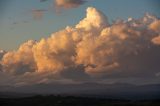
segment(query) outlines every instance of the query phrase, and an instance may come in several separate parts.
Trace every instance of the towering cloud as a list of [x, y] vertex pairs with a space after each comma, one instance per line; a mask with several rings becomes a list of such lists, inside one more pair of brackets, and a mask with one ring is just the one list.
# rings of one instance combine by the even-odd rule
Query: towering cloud
[[109, 24], [107, 18], [103, 13], [99, 11], [94, 8], [89, 7], [86, 11], [87, 12], [86, 17], [87, 18], [85, 18], [78, 23], [80, 24], [76, 25], [77, 30], [78, 29], [81, 29], [92, 32], [93, 31], [97, 29], [97, 30], [101, 30], [105, 27], [109, 26]]
[[[82, 20], [74, 27], [67, 27], [63, 30], [52, 34], [51, 37], [44, 39], [44, 38], [39, 41], [35, 41], [31, 40], [21, 45], [17, 51], [11, 51], [6, 53], [1, 60], [1, 69], [5, 74], [8, 73], [13, 76], [18, 76], [16, 80], [14, 79], [16, 83], [23, 82], [23, 84], [27, 82], [37, 83], [38, 82], [44, 82], [42, 83], [51, 82], [57, 80], [61, 80], [66, 81], [70, 80], [74, 81], [79, 80], [91, 80], [95, 81], [97, 78], [105, 80], [109, 78], [112, 79], [118, 79], [122, 78], [124, 79], [131, 78], [135, 79], [140, 78], [146, 79], [151, 78], [156, 80], [156, 79], [160, 69], [159, 65], [160, 61], [160, 28], [159, 19], [154, 16], [147, 14], [141, 19], [133, 19], [131, 18], [126, 21], [116, 21], [115, 23], [109, 24], [106, 16], [101, 12], [93, 7], [89, 7], [86, 12], [87, 12], [86, 17]], [[73, 2], [69, 0], [69, 2]]]

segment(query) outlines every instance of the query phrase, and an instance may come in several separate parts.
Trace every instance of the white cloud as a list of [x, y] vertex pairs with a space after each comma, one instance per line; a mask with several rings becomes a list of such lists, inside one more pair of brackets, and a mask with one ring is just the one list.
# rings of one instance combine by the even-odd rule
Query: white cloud
[[33, 56], [32, 48], [33, 46], [36, 42], [32, 40], [31, 40], [27, 42], [23, 44], [22, 44], [18, 50], [19, 51], [11, 51], [6, 53], [3, 57], [1, 61], [1, 62], [3, 69], [4, 72], [15, 74], [24, 74], [26, 72], [35, 71], [36, 69], [35, 65], [36, 65], [34, 61]]
[[157, 17], [148, 14], [143, 17], [145, 18], [137, 19], [130, 19], [127, 21], [120, 21], [110, 24], [109, 24], [106, 16], [102, 12], [92, 7], [88, 7], [86, 17], [82, 20], [74, 27], [67, 27], [63, 30], [53, 33], [50, 38], [42, 39], [38, 42], [31, 40], [21, 45], [17, 51], [11, 51], [6, 53], [3, 57], [1, 61], [1, 70], [5, 73], [9, 73], [10, 75], [17, 76], [15, 81], [19, 85], [27, 83], [43, 83], [55, 81], [68, 81], [68, 82], [80, 80], [95, 80], [97, 77], [101, 79], [114, 78], [119, 78], [121, 77], [126, 78], [131, 77], [135, 78], [140, 77], [146, 78], [155, 76], [155, 73], [159, 72], [160, 66], [159, 68], [160, 59], [159, 52], [160, 54], [159, 39], [160, 32], [159, 29], [159, 22]]
[[107, 18], [103, 13], [98, 10], [94, 9], [96, 8], [89, 7], [88, 9], [87, 7], [86, 13], [87, 11], [86, 17], [87, 18], [85, 18], [79, 22], [80, 23], [76, 25], [77, 30], [78, 29], [81, 29], [92, 32], [94, 28], [95, 31], [96, 29], [101, 30], [105, 27], [109, 26], [109, 24]]

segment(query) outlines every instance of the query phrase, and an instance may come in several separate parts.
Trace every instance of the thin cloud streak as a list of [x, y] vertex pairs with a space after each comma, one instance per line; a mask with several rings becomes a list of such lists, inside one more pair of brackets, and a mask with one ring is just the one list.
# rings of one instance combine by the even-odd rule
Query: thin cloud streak
[[34, 9], [32, 10], [33, 18], [37, 20], [38, 20], [43, 18], [44, 14], [47, 10], [43, 9]]

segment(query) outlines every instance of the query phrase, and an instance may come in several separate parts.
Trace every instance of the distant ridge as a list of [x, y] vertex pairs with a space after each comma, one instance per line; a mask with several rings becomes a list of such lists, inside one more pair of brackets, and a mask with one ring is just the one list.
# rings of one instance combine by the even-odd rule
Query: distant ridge
[[[134, 99], [160, 99], [160, 84], [141, 85], [135, 85], [122, 83], [108, 84], [89, 83], [85, 83], [83, 84], [42, 84], [32, 85], [17, 87], [13, 87], [9, 86], [1, 87], [0, 92], [1, 92], [0, 94], [3, 94], [3, 92], [8, 92], [8, 97], [10, 93], [11, 95], [15, 93], [19, 94], [23, 93], [28, 94], [35, 94], [46, 95], [50, 94], [57, 95], [66, 95], [77, 96], [100, 97], [107, 98], [111, 98]], [[4, 95], [0, 95], [1, 96], [6, 96]]]

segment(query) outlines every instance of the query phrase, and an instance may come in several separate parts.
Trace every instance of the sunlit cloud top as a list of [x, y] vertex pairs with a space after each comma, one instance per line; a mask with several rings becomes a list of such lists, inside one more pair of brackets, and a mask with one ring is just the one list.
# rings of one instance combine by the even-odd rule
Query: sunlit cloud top
[[[47, 38], [42, 38], [40, 41], [30, 40], [20, 45], [19, 49], [15, 51], [10, 51], [6, 52], [2, 51], [0, 53], [1, 60], [0, 61], [0, 72], [3, 77], [1, 77], [0, 84], [2, 85], [10, 83], [14, 85], [17, 84], [24, 84], [47, 83], [51, 83], [55, 81], [59, 81], [64, 83], [71, 82], [76, 82], [91, 81], [96, 82], [102, 80], [112, 79], [116, 80], [123, 79], [124, 82], [129, 81], [130, 78], [136, 80], [138, 79], [139, 83], [140, 83], [151, 78], [153, 82], [159, 81], [159, 77], [160, 49], [160, 28], [159, 19], [155, 16], [147, 14], [143, 17], [139, 19], [130, 18], [127, 20], [118, 20], [113, 23], [109, 23], [107, 16], [105, 15], [99, 10], [93, 7], [88, 7], [86, 11], [86, 17], [77, 24], [72, 27], [68, 25], [66, 28], [52, 34]], [[139, 81], [140, 78], [143, 78], [143, 81]]]

